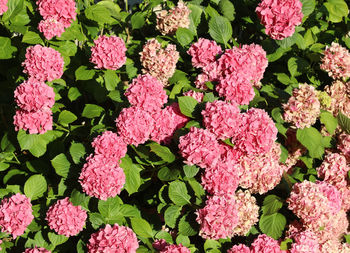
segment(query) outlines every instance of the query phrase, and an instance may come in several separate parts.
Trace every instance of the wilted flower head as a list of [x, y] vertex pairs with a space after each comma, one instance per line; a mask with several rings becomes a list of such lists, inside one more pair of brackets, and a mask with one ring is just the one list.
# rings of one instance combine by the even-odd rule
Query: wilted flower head
[[4, 198], [1, 202], [0, 207], [0, 221], [1, 231], [12, 235], [14, 239], [17, 237], [22, 235], [25, 231], [34, 218], [32, 211], [32, 206], [29, 199], [24, 195], [18, 193], [8, 198]]
[[339, 111], [348, 117], [350, 117], [350, 95], [349, 97], [350, 92], [349, 87], [350, 89], [350, 82], [346, 83], [345, 83], [341, 81], [334, 81], [331, 86], [327, 86], [326, 85], [325, 90], [327, 93], [331, 98], [331, 105], [329, 109], [333, 114], [334, 116], [338, 116]]
[[134, 79], [126, 91], [125, 94], [131, 105], [140, 107], [144, 110], [151, 112], [160, 109], [167, 101], [168, 97], [165, 90], [163, 88], [163, 84], [159, 80], [152, 76], [148, 74], [144, 75], [140, 75]]
[[24, 73], [28, 74], [30, 78], [33, 78], [39, 81], [52, 81], [60, 78], [63, 74], [63, 69], [64, 63], [63, 58], [60, 53], [52, 48], [48, 47], [44, 47], [40, 45], [36, 45], [27, 48], [25, 56], [26, 58], [22, 65], [24, 68]]
[[215, 61], [217, 55], [222, 53], [221, 47], [217, 45], [215, 41], [202, 38], [198, 38], [200, 39], [195, 43], [193, 43], [187, 52], [192, 58], [192, 65], [197, 68], [202, 68], [211, 63]]
[[54, 105], [55, 101], [55, 93], [52, 87], [48, 86], [44, 82], [38, 81], [34, 79], [30, 79], [25, 81], [15, 89], [14, 97], [17, 104], [21, 109], [29, 112], [32, 111], [37, 111], [42, 109], [46, 107], [50, 107], [50, 108]]
[[92, 196], [98, 198], [102, 200], [107, 200], [107, 198], [114, 197], [120, 193], [125, 183], [125, 175], [123, 169], [119, 167], [113, 162], [107, 159], [107, 161], [103, 155], [96, 155], [94, 156], [90, 155], [87, 159], [87, 161], [84, 165], [80, 174], [79, 181], [81, 185], [83, 190], [87, 195]]
[[86, 211], [81, 208], [81, 206], [75, 206], [70, 202], [68, 196], [66, 198], [59, 200], [49, 208], [46, 215], [46, 219], [50, 228], [54, 230], [57, 234], [64, 235], [68, 237], [77, 235], [81, 231], [85, 225], [86, 218], [87, 220], [87, 215]]
[[216, 240], [222, 238], [229, 238], [233, 236], [233, 231], [237, 224], [239, 218], [238, 213], [237, 206], [235, 202], [234, 196], [230, 195], [223, 195], [219, 196], [215, 195], [207, 199], [205, 207], [197, 211], [197, 221], [200, 225], [200, 229], [199, 234], [202, 238], [207, 239], [211, 239]]
[[320, 68], [328, 72], [329, 76], [335, 79], [347, 78], [350, 77], [350, 54], [349, 50], [334, 42], [332, 42], [331, 46], [326, 46], [326, 49], [325, 49], [323, 58], [321, 59], [322, 63], [320, 66]]
[[347, 179], [346, 181], [348, 170], [349, 172], [350, 168], [347, 164], [346, 158], [342, 155], [337, 153], [331, 153], [326, 155], [320, 167], [317, 168], [318, 177], [322, 179], [326, 182], [337, 187], [338, 189], [347, 186]]
[[166, 48], [163, 48], [161, 44], [155, 39], [151, 39], [144, 45], [143, 50], [140, 54], [141, 55], [140, 60], [142, 64], [143, 68], [143, 73], [147, 73], [155, 77], [161, 81], [165, 85], [167, 85], [168, 80], [174, 73], [176, 68], [176, 64], [179, 58], [179, 52], [176, 51], [176, 45], [168, 44]]
[[125, 226], [119, 226], [118, 224], [114, 224], [113, 227], [108, 223], [104, 228], [102, 228], [98, 231], [92, 234], [87, 245], [88, 253], [111, 252], [116, 252], [135, 253], [139, 246], [137, 238], [134, 232], [129, 228]]
[[120, 38], [116, 36], [109, 36], [101, 35], [94, 41], [94, 45], [91, 49], [91, 56], [90, 61], [96, 65], [95, 68], [100, 69], [106, 69], [117, 70], [125, 64], [126, 60], [126, 56], [125, 54], [127, 50], [124, 41]]
[[16, 109], [16, 114], [14, 116], [14, 120], [15, 130], [18, 131], [22, 129], [26, 131], [28, 130], [30, 134], [38, 134], [36, 133], [42, 134], [48, 131], [48, 130], [52, 130], [53, 119], [52, 118], [52, 112], [49, 108], [45, 107], [42, 109], [37, 111], [29, 112], [21, 109], [17, 110]]
[[318, 99], [316, 90], [313, 86], [306, 84], [300, 84], [298, 88], [293, 90], [293, 94], [289, 99], [287, 104], [283, 104], [284, 114], [283, 116], [285, 121], [293, 124], [295, 127], [303, 129], [303, 128], [312, 126], [316, 121], [320, 113], [320, 103]]
[[25, 249], [24, 253], [51, 253], [51, 251], [47, 250], [44, 248], [35, 247], [33, 248], [29, 248]]
[[72, 20], [76, 20], [76, 14], [77, 16], [75, 2], [74, 0], [37, 0], [36, 5], [37, 3], [40, 14], [45, 20], [50, 19], [54, 19], [63, 24], [65, 28], [69, 27], [71, 25], [72, 21]]
[[302, 9], [302, 3], [298, 0], [285, 0], [281, 1], [269, 0], [262, 0], [256, 9], [256, 12], [261, 22], [265, 27], [265, 33], [272, 38], [277, 40], [281, 40], [285, 38], [293, 35], [295, 31], [295, 27], [301, 24], [303, 16]]
[[63, 23], [59, 22], [56, 19], [50, 18], [48, 19], [41, 20], [39, 24], [38, 25], [38, 30], [43, 33], [44, 36], [47, 40], [51, 40], [54, 36], [60, 37], [65, 30], [64, 31], [65, 28]]
[[350, 135], [345, 133], [343, 133], [339, 135], [338, 138], [337, 148], [344, 157], [349, 161], [350, 161]]
[[179, 28], [188, 28], [190, 24], [189, 13], [190, 15], [191, 11], [185, 4], [182, 0], [181, 0], [177, 3], [179, 4], [168, 11], [166, 10], [161, 10], [161, 11], [157, 13], [157, 24], [156, 28], [164, 35], [170, 34], [174, 34], [177, 30]]

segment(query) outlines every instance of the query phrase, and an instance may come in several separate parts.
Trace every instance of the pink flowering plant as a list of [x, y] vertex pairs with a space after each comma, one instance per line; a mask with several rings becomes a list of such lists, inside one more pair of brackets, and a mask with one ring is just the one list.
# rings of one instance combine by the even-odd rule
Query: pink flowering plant
[[349, 0], [42, 0], [0, 0], [0, 253], [9, 252], [57, 253], [74, 252], [138, 253], [153, 252], [186, 253], [271, 253], [350, 253], [350, 35]]

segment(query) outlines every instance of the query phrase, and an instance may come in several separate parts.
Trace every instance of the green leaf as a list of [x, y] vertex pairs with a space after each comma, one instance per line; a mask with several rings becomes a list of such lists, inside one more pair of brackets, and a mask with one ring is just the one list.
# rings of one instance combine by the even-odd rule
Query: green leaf
[[65, 126], [69, 126], [67, 125], [75, 121], [76, 119], [77, 121], [77, 116], [71, 112], [66, 110], [63, 110], [59, 115], [58, 119], [58, 123], [59, 123]]
[[283, 204], [283, 202], [280, 197], [279, 197], [275, 195], [269, 195], [264, 198], [262, 209], [264, 215], [266, 215], [273, 214], [277, 212], [282, 208]]
[[334, 117], [333, 114], [327, 111], [322, 111], [320, 115], [320, 121], [325, 125], [327, 130], [330, 134], [334, 134], [335, 131], [338, 125], [338, 121], [337, 118]]
[[283, 250], [287, 251], [290, 247], [289, 247], [293, 242], [294, 241], [290, 238], [289, 238], [285, 239], [285, 240], [281, 242], [280, 247], [281, 250]]
[[189, 247], [190, 243], [190, 241], [189, 237], [181, 234], [179, 234], [176, 239], [176, 243], [179, 244], [181, 244], [186, 247]]
[[171, 181], [175, 180], [179, 177], [180, 173], [181, 172], [177, 169], [170, 169], [167, 167], [162, 167], [158, 172], [158, 178], [163, 181]]
[[277, 240], [278, 239], [282, 236], [282, 233], [286, 225], [286, 220], [285, 216], [280, 213], [273, 213], [275, 214], [267, 215], [263, 215], [260, 217], [259, 224], [260, 230], [265, 234]]
[[23, 44], [24, 43], [31, 44], [40, 44], [44, 45], [44, 43], [39, 34], [31, 31], [27, 31], [24, 35], [22, 39]]
[[89, 210], [88, 205], [89, 205], [90, 197], [82, 193], [75, 189], [74, 189], [72, 193], [71, 192], [70, 201], [71, 201], [73, 205], [77, 206], [81, 206], [83, 209], [88, 210]]
[[41, 175], [37, 174], [30, 177], [25, 183], [24, 188], [24, 192], [26, 196], [32, 200], [34, 200], [40, 198], [47, 190], [47, 185], [45, 177], [44, 177]]
[[315, 0], [300, 0], [302, 4], [302, 12], [304, 16], [308, 16], [314, 11], [315, 7]]
[[109, 91], [115, 90], [115, 89], [120, 81], [120, 80], [115, 71], [109, 69], [105, 71], [104, 77], [106, 89]]
[[65, 243], [69, 238], [63, 235], [59, 235], [52, 232], [49, 232], [48, 235], [48, 237], [51, 243], [55, 246]]
[[153, 236], [153, 232], [151, 227], [149, 223], [145, 220], [141, 218], [131, 218], [131, 225], [134, 232], [138, 235], [145, 238], [152, 238]]
[[305, 60], [299, 57], [291, 57], [288, 61], [288, 69], [292, 76], [298, 76], [302, 74], [306, 69], [308, 65], [308, 62]]
[[17, 48], [11, 45], [11, 39], [6, 37], [0, 37], [0, 59], [8, 59], [12, 58], [12, 54], [17, 51]]
[[88, 118], [92, 118], [99, 117], [104, 110], [105, 109], [97, 105], [93, 104], [86, 104], [83, 110], [82, 115], [84, 117]]
[[83, 158], [86, 153], [86, 151], [84, 145], [81, 143], [77, 143], [73, 142], [70, 147], [69, 151], [73, 161], [75, 164], [79, 164], [81, 159], [82, 158]]
[[185, 183], [180, 181], [174, 181], [169, 184], [169, 197], [171, 201], [177, 205], [182, 206], [188, 204], [190, 204], [190, 196], [188, 193]]
[[169, 148], [161, 145], [157, 143], [153, 143], [149, 144], [151, 151], [152, 152], [153, 152], [163, 160], [169, 163], [173, 162], [174, 161], [176, 157], [175, 156], [170, 150]]
[[[8, 20], [14, 21], [13, 20], [24, 8], [25, 10], [24, 0], [10, 0], [12, 1], [8, 1], [7, 4], [8, 10], [4, 13], [2, 18], [4, 22]], [[0, 44], [1, 46], [1, 42]]]
[[179, 106], [182, 114], [189, 117], [194, 118], [193, 113], [194, 112], [197, 105], [198, 105], [198, 101], [192, 97], [188, 96], [180, 96], [182, 97], [178, 97]]
[[324, 153], [323, 139], [322, 136], [318, 130], [312, 127], [308, 127], [310, 128], [298, 129], [297, 132], [297, 139], [303, 146], [307, 148], [311, 157], [321, 159]]
[[217, 17], [212, 17], [209, 22], [209, 33], [212, 38], [217, 42], [226, 45], [229, 40], [232, 36], [232, 28], [231, 24], [227, 18], [220, 16], [215, 16]]
[[131, 159], [127, 156], [125, 156], [125, 157], [121, 159], [121, 162], [120, 167], [123, 168], [126, 177], [126, 181], [124, 187], [130, 195], [131, 194], [137, 192], [137, 191], [141, 184], [141, 180], [140, 173], [141, 169], [135, 164], [133, 164]]
[[346, 17], [348, 14], [349, 10], [347, 5], [345, 1], [343, 0], [328, 0], [324, 5], [329, 13], [329, 20], [334, 23], [338, 23], [342, 21], [343, 17]]
[[79, 88], [74, 87], [71, 87], [68, 92], [68, 97], [71, 102], [74, 101], [81, 96], [81, 94], [78, 89]]
[[21, 150], [29, 150], [35, 157], [39, 157], [43, 155], [46, 151], [47, 142], [45, 138], [42, 137], [42, 135], [32, 134], [26, 134], [26, 132], [22, 130], [21, 129], [18, 133], [17, 138], [21, 148]]
[[225, 17], [230, 21], [233, 21], [235, 18], [235, 10], [234, 6], [230, 0], [221, 0], [219, 3], [219, 7], [220, 11], [223, 15]]
[[100, 24], [110, 24], [115, 23], [116, 20], [111, 16], [111, 11], [110, 13], [109, 9], [102, 5], [92, 5], [85, 9], [85, 17], [96, 22]]
[[339, 124], [342, 129], [343, 130], [348, 134], [350, 134], [350, 118], [349, 118], [343, 114], [344, 113], [339, 112], [337, 118]]
[[165, 210], [164, 217], [165, 222], [169, 227], [174, 228], [175, 228], [177, 219], [180, 216], [182, 208], [181, 206], [173, 205], [171, 205]]
[[75, 72], [75, 76], [76, 80], [81, 80], [85, 81], [86, 80], [90, 80], [94, 77], [95, 73], [95, 71], [91, 69], [88, 69], [87, 66], [83, 66], [82, 64]]
[[178, 41], [183, 47], [189, 44], [193, 41], [194, 37], [194, 34], [189, 29], [179, 27], [176, 32], [176, 37]]
[[145, 19], [146, 13], [141, 12], [137, 12], [132, 15], [131, 20], [132, 29], [139, 29], [143, 27], [145, 23]]
[[89, 213], [89, 221], [90, 221], [93, 228], [96, 229], [100, 227], [101, 225], [105, 223], [105, 221], [103, 217], [100, 213]]
[[120, 198], [118, 196], [113, 198], [109, 198], [105, 201], [101, 200], [99, 200], [98, 205], [98, 209], [101, 214], [105, 219], [108, 223], [111, 220], [116, 219], [118, 215], [121, 216], [120, 210], [120, 206], [121, 202]]
[[191, 178], [193, 177], [198, 173], [199, 169], [197, 166], [193, 165], [192, 166], [188, 165], [184, 165], [183, 168], [184, 172], [186, 176], [186, 177]]
[[192, 213], [187, 213], [187, 214], [183, 216], [180, 220], [178, 225], [179, 233], [186, 236], [193, 236], [197, 234], [198, 232], [198, 224], [195, 220], [196, 216]]
[[203, 10], [198, 6], [190, 3], [189, 2], [188, 7], [191, 11], [191, 12], [189, 16], [190, 21], [190, 25], [189, 29], [193, 32], [191, 33], [197, 34], [197, 26], [200, 24], [201, 20], [201, 16], [203, 12]]
[[65, 154], [61, 153], [51, 160], [51, 163], [55, 170], [57, 174], [65, 178], [68, 176], [69, 170], [71, 165], [67, 158]]

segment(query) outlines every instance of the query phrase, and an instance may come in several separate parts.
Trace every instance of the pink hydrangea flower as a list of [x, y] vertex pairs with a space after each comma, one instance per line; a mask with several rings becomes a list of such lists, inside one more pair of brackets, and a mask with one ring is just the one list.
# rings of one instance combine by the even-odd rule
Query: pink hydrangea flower
[[202, 102], [204, 97], [204, 93], [193, 91], [195, 90], [190, 90], [182, 94], [185, 96], [189, 96], [192, 97], [198, 101], [200, 103]]
[[206, 169], [201, 179], [201, 183], [204, 189], [209, 193], [215, 195], [219, 195], [234, 194], [238, 186], [239, 182], [238, 172], [236, 168], [230, 163], [218, 162], [216, 165]]
[[205, 83], [209, 81], [210, 81], [210, 80], [209, 76], [205, 73], [201, 73], [203, 74], [199, 74], [196, 78], [195, 83], [194, 81], [196, 88], [204, 90], [207, 90], [208, 88]]
[[294, 242], [291, 246], [290, 253], [320, 253], [318, 239], [316, 235], [311, 231], [307, 230], [296, 234], [293, 237]]
[[7, 4], [8, 0], [0, 0], [0, 15], [3, 15], [8, 9], [8, 8]]
[[239, 132], [240, 125], [242, 124], [242, 117], [238, 108], [237, 104], [217, 100], [213, 102], [207, 102], [206, 105], [205, 110], [202, 111], [203, 121], [204, 125], [208, 130], [216, 135], [218, 139], [225, 139], [229, 138], [236, 137]]
[[163, 48], [161, 44], [157, 40], [153, 38], [153, 39], [147, 41], [147, 43], [143, 46], [143, 50], [140, 54], [140, 60], [143, 67], [143, 73], [147, 73], [155, 77], [161, 81], [166, 86], [169, 78], [173, 76], [176, 68], [176, 64], [179, 59], [179, 52], [176, 51], [176, 45], [168, 44], [166, 48]]
[[264, 234], [260, 234], [254, 241], [251, 245], [250, 249], [251, 251], [251, 253], [280, 253], [284, 252], [280, 249], [280, 245], [278, 241]]
[[36, 80], [41, 81], [52, 81], [60, 78], [63, 74], [63, 70], [64, 62], [63, 58], [60, 53], [52, 48], [48, 47], [44, 47], [40, 45], [36, 45], [27, 48], [25, 56], [26, 60], [22, 64], [24, 67], [24, 73], [28, 74], [30, 78], [38, 79]]
[[246, 190], [245, 191], [239, 190], [235, 193], [235, 198], [238, 211], [238, 216], [239, 218], [237, 226], [235, 227], [233, 231], [235, 235], [241, 236], [245, 236], [256, 223], [258, 222], [259, 218], [259, 207], [256, 203], [256, 199], [255, 197], [251, 195], [250, 191]]
[[283, 104], [284, 113], [283, 116], [285, 121], [293, 124], [295, 127], [303, 129], [311, 126], [315, 123], [317, 119], [320, 114], [320, 103], [317, 96], [316, 90], [313, 86], [306, 84], [300, 84], [298, 88], [293, 90], [293, 94], [289, 99], [287, 104]]
[[132, 81], [131, 85], [128, 88], [125, 93], [125, 95], [129, 101], [131, 105], [140, 107], [144, 110], [151, 112], [160, 109], [167, 101], [168, 97], [165, 90], [163, 88], [163, 84], [159, 80], [152, 76], [148, 74], [144, 75], [140, 75]]
[[90, 61], [96, 65], [95, 68], [100, 69], [106, 69], [117, 70], [125, 64], [126, 60], [126, 56], [125, 54], [127, 50], [124, 41], [120, 38], [116, 36], [112, 36], [108, 37], [104, 35], [100, 35], [95, 41], [94, 39], [94, 45], [91, 49], [91, 56]]
[[235, 142], [237, 148], [244, 152], [248, 154], [265, 154], [271, 150], [276, 139], [278, 131], [273, 121], [269, 116], [264, 110], [255, 108], [250, 108], [246, 113], [242, 115], [242, 125], [240, 131], [240, 133]]
[[243, 244], [238, 244], [240, 245], [235, 245], [226, 252], [228, 253], [251, 253], [250, 248]]
[[337, 43], [333, 42], [332, 42], [331, 46], [326, 46], [326, 49], [325, 49], [323, 58], [321, 59], [322, 63], [320, 66], [320, 68], [328, 72], [329, 76], [335, 79], [347, 78], [350, 77], [350, 52], [344, 47], [343, 47]]
[[18, 131], [22, 129], [26, 131], [28, 130], [30, 134], [38, 134], [36, 133], [42, 134], [48, 131], [48, 130], [52, 130], [53, 119], [52, 118], [52, 111], [48, 108], [46, 107], [41, 110], [30, 112], [23, 110], [17, 110], [15, 115], [14, 116], [14, 120], [15, 130]]
[[81, 230], [82, 232], [84, 225], [85, 227], [85, 222], [87, 218], [87, 212], [80, 207], [82, 206], [75, 206], [70, 202], [68, 197], [57, 201], [55, 204], [51, 205], [46, 214], [46, 219], [50, 228], [60, 235], [64, 235], [68, 237], [77, 235]]
[[282, 1], [268, 0], [262, 0], [256, 9], [256, 12], [261, 22], [265, 27], [265, 33], [275, 40], [281, 40], [287, 37], [292, 36], [295, 31], [295, 27], [301, 24], [303, 16], [302, 9], [302, 3], [298, 0], [286, 0]]
[[340, 211], [341, 207], [341, 197], [339, 191], [335, 187], [324, 182], [313, 183], [309, 181], [303, 181], [303, 182], [294, 184], [289, 198], [287, 199], [288, 207], [297, 216], [302, 219], [305, 224], [315, 224], [315, 226], [320, 227], [324, 226], [327, 223], [330, 216], [335, 214]]
[[29, 112], [32, 111], [37, 111], [42, 109], [46, 107], [50, 107], [50, 108], [54, 105], [55, 101], [55, 93], [52, 87], [48, 86], [43, 82], [38, 81], [34, 79], [30, 79], [25, 81], [15, 89], [14, 97], [17, 104], [21, 109]]
[[152, 247], [157, 250], [160, 251], [164, 250], [169, 244], [167, 243], [165, 239], [159, 239], [155, 240], [152, 244]]
[[191, 127], [190, 132], [185, 135], [180, 137], [179, 149], [182, 156], [186, 161], [184, 162], [190, 165], [194, 164], [199, 166], [203, 168], [212, 167], [216, 165], [219, 159], [220, 155], [220, 148], [219, 144], [216, 139], [216, 136], [205, 129], [200, 129], [195, 127]]
[[156, 28], [164, 35], [170, 34], [174, 34], [177, 30], [179, 28], [188, 28], [190, 24], [189, 13], [190, 15], [191, 11], [185, 4], [182, 0], [180, 0], [177, 5], [168, 11], [166, 10], [161, 10], [161, 11], [157, 13], [157, 24]]
[[267, 154], [247, 155], [242, 155], [239, 161], [240, 169], [238, 170], [240, 173], [239, 185], [243, 188], [250, 189], [254, 193], [264, 194], [268, 191], [273, 189], [277, 185], [278, 185], [286, 168], [279, 164], [279, 160], [281, 152], [280, 145], [277, 143], [273, 143], [271, 150]]
[[115, 163], [105, 159], [104, 155], [96, 155], [94, 156], [90, 155], [87, 159], [87, 161], [84, 165], [80, 174], [79, 181], [81, 185], [83, 190], [87, 195], [92, 196], [98, 198], [102, 200], [107, 200], [107, 198], [114, 197], [120, 193], [125, 183], [125, 175], [123, 169], [117, 166]]
[[124, 108], [120, 113], [116, 121], [119, 136], [121, 136], [127, 144], [132, 144], [136, 146], [142, 144], [148, 140], [152, 131], [153, 125], [154, 124], [152, 116], [149, 112], [145, 111], [138, 107], [130, 107], [128, 108]]
[[191, 55], [192, 59], [192, 65], [197, 68], [202, 68], [211, 63], [215, 61], [217, 55], [222, 53], [221, 47], [217, 45], [218, 44], [214, 41], [202, 38], [198, 38], [200, 39], [195, 43], [193, 43], [187, 52], [187, 54]]
[[178, 245], [172, 244], [167, 246], [162, 250], [159, 252], [164, 253], [191, 253], [191, 251], [186, 247], [181, 244]]
[[114, 162], [117, 164], [120, 160], [122, 158], [126, 155], [127, 151], [127, 145], [122, 138], [115, 133], [114, 133], [110, 131], [105, 131], [105, 132], [94, 139], [91, 145], [94, 148], [95, 154], [99, 155], [103, 155], [104, 157], [109, 158]]
[[47, 40], [51, 40], [54, 36], [60, 37], [65, 30], [64, 31], [65, 28], [63, 23], [59, 22], [56, 19], [51, 18], [47, 19], [41, 20], [39, 24], [38, 25], [38, 29], [42, 34], [43, 32], [44, 36]]
[[166, 107], [165, 110], [168, 110], [170, 114], [171, 113], [173, 120], [174, 124], [173, 122], [172, 128], [175, 130], [184, 127], [189, 120], [189, 118], [181, 113], [178, 103], [174, 102], [176, 103], [173, 103], [169, 106]]
[[332, 112], [334, 116], [338, 116], [338, 112], [341, 112], [348, 117], [350, 117], [350, 97], [348, 96], [350, 84], [350, 82], [346, 83], [338, 80], [332, 83], [332, 85], [328, 86], [328, 85], [324, 88], [327, 93], [331, 98], [331, 104], [329, 108], [326, 109], [330, 111]]
[[75, 2], [74, 0], [37, 0], [36, 5], [37, 3], [40, 14], [45, 20], [50, 19], [54, 19], [63, 24], [65, 29], [71, 25], [72, 21], [72, 20], [76, 20], [76, 14], [77, 16]]
[[237, 72], [237, 73], [232, 74], [223, 79], [221, 79], [216, 87], [216, 90], [220, 96], [225, 98], [225, 100], [228, 100], [236, 103], [240, 105], [248, 105], [250, 101], [254, 98], [255, 94], [253, 87], [250, 81], [243, 76], [241, 75]]
[[104, 227], [106, 228], [101, 228], [99, 231], [92, 234], [87, 245], [88, 253], [111, 252], [118, 252], [135, 253], [139, 246], [137, 238], [134, 232], [130, 228], [123, 226], [119, 226], [117, 223], [112, 226], [108, 224]]
[[24, 253], [50, 253], [52, 252], [44, 248], [35, 247], [33, 248], [29, 248], [25, 249]]
[[34, 218], [32, 211], [32, 206], [29, 199], [24, 195], [18, 193], [8, 198], [4, 198], [1, 202], [0, 207], [0, 221], [1, 231], [12, 235], [14, 239], [17, 237], [22, 235], [25, 231]]
[[350, 135], [346, 134], [347, 133], [343, 133], [339, 135], [338, 138], [337, 148], [345, 158], [349, 161], [350, 161]]
[[331, 153], [326, 155], [320, 167], [317, 168], [317, 173], [319, 178], [324, 179], [324, 181], [330, 184], [335, 186], [339, 189], [347, 186], [347, 179], [346, 181], [348, 170], [349, 172], [350, 168], [347, 164], [346, 158], [342, 155], [337, 153]]
[[197, 221], [200, 225], [200, 230], [199, 234], [202, 238], [207, 239], [211, 239], [216, 240], [222, 238], [229, 238], [233, 236], [233, 231], [238, 223], [238, 212], [234, 197], [229, 195], [223, 195], [219, 196], [215, 195], [207, 199], [205, 207], [197, 211]]

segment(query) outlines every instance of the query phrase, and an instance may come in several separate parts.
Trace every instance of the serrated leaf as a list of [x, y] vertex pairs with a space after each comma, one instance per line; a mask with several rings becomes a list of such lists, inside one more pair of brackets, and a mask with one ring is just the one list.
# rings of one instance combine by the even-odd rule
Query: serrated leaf
[[179, 106], [182, 114], [189, 117], [194, 118], [193, 114], [197, 105], [198, 105], [198, 101], [192, 97], [188, 96], [180, 96], [182, 97], [178, 97]]
[[349, 118], [343, 114], [344, 113], [339, 112], [337, 118], [339, 124], [342, 129], [343, 130], [348, 134], [350, 134], [350, 118]]
[[327, 2], [323, 4], [326, 8], [329, 14], [329, 20], [334, 23], [338, 23], [342, 21], [343, 17], [346, 17], [348, 14], [349, 10], [347, 5], [345, 1], [343, 0], [327, 0]]
[[139, 29], [143, 27], [145, 23], [145, 18], [146, 14], [142, 12], [137, 12], [132, 15], [131, 20], [132, 29]]
[[61, 153], [51, 160], [51, 163], [55, 170], [57, 174], [65, 178], [68, 176], [69, 170], [69, 169], [71, 165], [67, 158], [65, 154]]
[[11, 45], [11, 39], [6, 37], [0, 37], [0, 59], [8, 59], [12, 58], [12, 54], [17, 51], [17, 48]]
[[94, 104], [86, 104], [83, 110], [82, 115], [84, 117], [88, 118], [92, 118], [99, 117], [104, 110], [102, 107]]
[[193, 236], [197, 234], [198, 232], [198, 224], [195, 220], [196, 216], [192, 213], [188, 213], [182, 217], [179, 222], [178, 227], [179, 233], [186, 236]]
[[119, 208], [121, 203], [122, 203], [119, 197], [117, 196], [113, 198], [109, 198], [105, 201], [103, 200], [99, 200], [98, 205], [98, 209], [101, 214], [105, 219], [108, 223], [111, 220], [116, 219], [118, 215], [121, 216], [120, 210]]
[[44, 177], [41, 175], [37, 174], [30, 177], [25, 183], [24, 188], [24, 192], [26, 196], [32, 200], [34, 200], [40, 198], [47, 190], [47, 183], [45, 177]]
[[131, 194], [137, 192], [137, 191], [141, 184], [141, 180], [140, 173], [141, 169], [135, 164], [133, 164], [132, 160], [127, 156], [125, 156], [125, 157], [121, 159], [121, 162], [120, 167], [123, 168], [126, 177], [126, 181], [124, 187], [130, 195]]
[[71, 192], [70, 201], [71, 201], [73, 205], [77, 206], [81, 206], [82, 207], [86, 210], [88, 210], [89, 200], [90, 202], [90, 197], [80, 192], [75, 189], [74, 189], [72, 193]]
[[138, 235], [145, 238], [152, 238], [153, 236], [153, 232], [151, 227], [149, 223], [145, 220], [141, 218], [131, 218], [131, 225], [134, 232]]
[[35, 157], [39, 157], [43, 155], [46, 151], [47, 141], [42, 135], [34, 134], [26, 134], [26, 132], [22, 130], [21, 129], [18, 133], [17, 138], [21, 148], [21, 150], [29, 150]]
[[48, 235], [48, 237], [51, 243], [55, 246], [62, 244], [68, 240], [69, 238], [63, 235], [59, 235], [52, 232], [49, 232]]
[[267, 235], [277, 240], [278, 239], [282, 236], [282, 234], [287, 222], [285, 216], [280, 213], [273, 213], [275, 214], [267, 215], [262, 215], [260, 218], [259, 223], [259, 227], [262, 232]]
[[177, 205], [182, 206], [188, 204], [190, 204], [190, 196], [188, 193], [185, 183], [180, 181], [174, 181], [169, 184], [169, 197], [171, 201]]
[[77, 81], [80, 80], [84, 81], [86, 80], [90, 80], [94, 77], [95, 73], [95, 71], [91, 69], [89, 69], [85, 66], [81, 65], [75, 72], [75, 77]]
[[81, 143], [77, 143], [73, 142], [70, 147], [69, 151], [73, 161], [75, 164], [79, 164], [81, 159], [82, 158], [83, 158], [86, 153], [86, 151], [84, 145]]
[[175, 156], [170, 150], [169, 148], [161, 145], [157, 143], [153, 143], [149, 144], [149, 146], [151, 148], [151, 152], [153, 152], [163, 160], [169, 163], [173, 162], [174, 161], [176, 157]]
[[300, 0], [302, 4], [302, 12], [304, 16], [308, 16], [314, 11], [315, 7], [315, 0]]
[[24, 35], [22, 39], [23, 44], [24, 43], [31, 44], [41, 44], [43, 45], [44, 43], [39, 34], [31, 31], [27, 31]]
[[186, 176], [186, 177], [191, 178], [193, 177], [198, 173], [199, 169], [197, 166], [193, 165], [192, 166], [188, 165], [184, 165], [183, 168], [184, 172]]
[[58, 119], [58, 123], [59, 123], [65, 126], [69, 126], [67, 125], [75, 121], [76, 119], [77, 121], [77, 116], [71, 112], [66, 110], [63, 110], [59, 115]]
[[173, 205], [171, 205], [165, 210], [164, 217], [165, 222], [169, 227], [174, 228], [175, 228], [177, 219], [180, 215], [182, 208], [181, 206]]
[[220, 16], [215, 16], [217, 17], [212, 17], [209, 22], [209, 33], [212, 38], [217, 42], [226, 45], [229, 40], [232, 36], [232, 28], [231, 24], [227, 18]]
[[307, 148], [311, 157], [321, 159], [324, 153], [323, 139], [322, 136], [318, 130], [312, 127], [308, 127], [310, 128], [298, 129], [297, 132], [297, 139], [303, 146]]
[[115, 71], [109, 69], [105, 71], [104, 76], [105, 84], [106, 88], [108, 91], [112, 91], [115, 90], [115, 89], [120, 81], [120, 80]]
[[325, 126], [327, 130], [330, 134], [334, 134], [335, 131], [338, 125], [338, 121], [337, 118], [334, 117], [333, 114], [327, 111], [322, 111], [320, 115], [320, 120]]
[[233, 3], [229, 0], [221, 0], [218, 5], [219, 5], [220, 12], [222, 13], [224, 17], [226, 17], [229, 21], [233, 21], [235, 17], [235, 9]]
[[194, 35], [189, 29], [179, 27], [176, 32], [176, 37], [178, 41], [183, 47], [189, 44], [193, 41], [194, 37]]
[[288, 61], [288, 69], [291, 74], [293, 77], [301, 75], [306, 69], [307, 65], [308, 67], [308, 62], [302, 58], [298, 57], [291, 57]]
[[283, 202], [278, 196], [274, 195], [269, 195], [264, 198], [262, 209], [264, 215], [266, 215], [273, 214], [277, 212], [282, 208], [283, 204]]
[[179, 177], [180, 173], [181, 172], [177, 169], [170, 169], [167, 167], [162, 167], [158, 172], [158, 178], [163, 181], [171, 181], [175, 180]]

